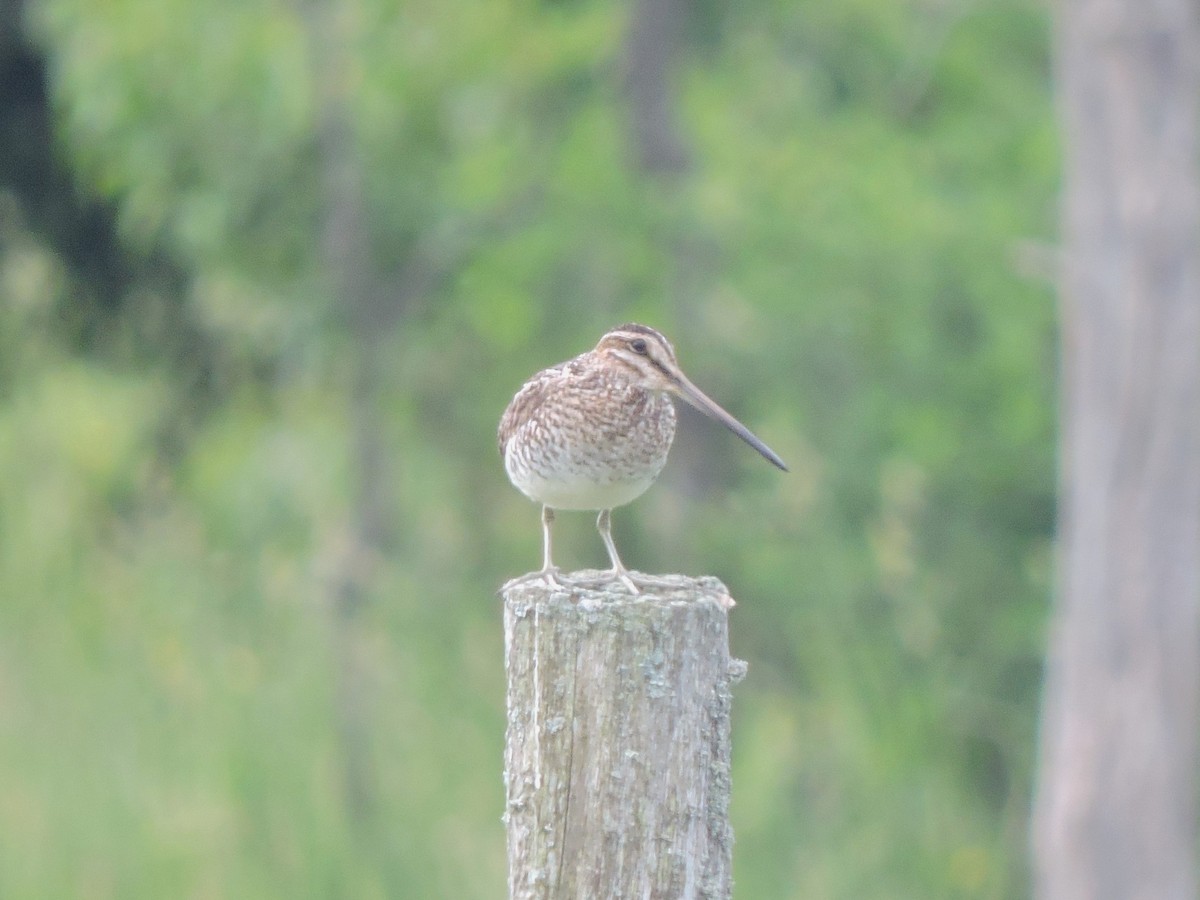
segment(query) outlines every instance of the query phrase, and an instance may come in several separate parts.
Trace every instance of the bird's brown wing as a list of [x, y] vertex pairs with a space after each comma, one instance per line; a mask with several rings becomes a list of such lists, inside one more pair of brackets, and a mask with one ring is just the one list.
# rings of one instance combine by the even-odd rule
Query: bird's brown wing
[[498, 429], [498, 442], [500, 454], [504, 457], [506, 444], [520, 427], [534, 417], [538, 409], [546, 400], [549, 385], [557, 375], [557, 367], [540, 372], [523, 385], [508, 406], [501, 417]]

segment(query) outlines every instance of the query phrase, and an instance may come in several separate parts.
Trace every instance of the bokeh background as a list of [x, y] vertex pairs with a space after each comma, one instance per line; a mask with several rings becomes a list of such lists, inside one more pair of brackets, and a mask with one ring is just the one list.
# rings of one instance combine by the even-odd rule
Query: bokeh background
[[[1054, 519], [1054, 300], [1046, 264], [1056, 216], [1058, 148], [1050, 94], [1050, 12], [1037, 0], [746, 0], [335, 1], [233, 0], [5, 0], [0, 9], [0, 896], [7, 898], [497, 898], [505, 895], [502, 768], [504, 680], [498, 584], [540, 564], [538, 510], [508, 485], [494, 442], [499, 413], [528, 374], [588, 349], [608, 327], [637, 319], [669, 334], [690, 377], [765, 439], [793, 468], [782, 476], [721, 428], [685, 413], [671, 462], [656, 488], [614, 517], [616, 540], [631, 568], [719, 575], [737, 598], [730, 640], [751, 670], [736, 692], [733, 822], [740, 898], [1010, 898], [1028, 893], [1027, 826]], [[590, 515], [560, 516], [558, 561], [572, 568], [605, 564]]]

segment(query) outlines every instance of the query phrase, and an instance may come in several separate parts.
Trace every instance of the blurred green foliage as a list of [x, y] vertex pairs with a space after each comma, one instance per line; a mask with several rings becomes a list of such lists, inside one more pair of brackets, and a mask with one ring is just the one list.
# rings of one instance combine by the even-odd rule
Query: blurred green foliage
[[[632, 568], [718, 574], [733, 591], [732, 649], [751, 665], [736, 702], [734, 816], [740, 898], [1006, 898], [1026, 893], [1026, 822], [1053, 523], [1053, 303], [1035, 248], [1052, 233], [1058, 161], [1049, 91], [1048, 11], [1033, 0], [692, 3], [672, 77], [692, 167], [664, 178], [633, 164], [621, 74], [631, 7], [609, 2], [336, 3], [324, 20], [296, 3], [43, 0], [29, 14], [50, 69], [58, 147], [83, 193], [115, 206], [120, 237], [131, 252], [162, 252], [185, 274], [176, 291], [134, 287], [96, 328], [66, 328], [82, 286], [8, 195], [0, 193], [0, 841], [0, 897], [496, 897], [504, 895], [502, 640], [496, 586], [539, 562], [537, 510], [508, 485], [495, 449], [494, 426], [511, 393], [535, 370], [587, 349], [606, 328], [633, 318], [663, 328], [693, 378], [776, 448], [794, 470], [781, 477], [717, 427], [687, 417], [661, 484], [616, 518], [617, 541]], [[343, 113], [365, 202], [371, 264], [385, 279], [414, 263], [434, 273], [383, 334], [379, 396], [356, 396], [358, 342], [324, 268], [323, 115]], [[355, 811], [344, 796], [338, 628], [331, 596], [364, 489], [385, 495], [394, 529], [372, 563], [354, 645], [373, 808]], [[363, 485], [353, 438], [361, 403], [388, 448], [388, 484]], [[605, 557], [588, 516], [561, 516], [561, 562], [599, 566]], [[204, 339], [178, 344], [180, 320]]]

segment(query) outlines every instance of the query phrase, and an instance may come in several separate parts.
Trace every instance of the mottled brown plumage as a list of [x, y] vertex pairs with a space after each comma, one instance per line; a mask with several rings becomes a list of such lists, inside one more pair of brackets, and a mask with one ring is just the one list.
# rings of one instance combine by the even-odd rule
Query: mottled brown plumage
[[674, 394], [730, 428], [780, 469], [787, 468], [775, 453], [691, 383], [678, 367], [673, 347], [662, 334], [644, 325], [625, 324], [605, 334], [593, 350], [536, 374], [521, 388], [501, 417], [498, 433], [499, 445], [510, 481], [524, 494], [543, 505], [544, 564], [539, 576], [555, 585], [549, 532], [555, 509], [599, 510], [598, 527], [613, 565], [613, 573], [635, 594], [637, 588], [618, 556], [610, 534], [610, 509], [630, 502], [649, 488], [664, 467], [675, 431], [675, 411], [669, 395]]

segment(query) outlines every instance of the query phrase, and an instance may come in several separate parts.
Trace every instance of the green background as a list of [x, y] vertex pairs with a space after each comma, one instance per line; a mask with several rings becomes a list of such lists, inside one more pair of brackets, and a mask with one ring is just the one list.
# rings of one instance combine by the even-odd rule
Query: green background
[[[685, 165], [667, 170], [640, 163], [632, 141], [626, 55], [637, 8], [601, 0], [288, 3], [263, 0], [46, 0], [26, 6], [24, 39], [48, 62], [52, 182], [98, 220], [85, 225], [13, 178], [0, 191], [0, 896], [7, 898], [411, 897], [456, 900], [505, 897], [502, 637], [497, 586], [540, 563], [539, 511], [507, 483], [494, 441], [500, 411], [528, 375], [589, 348], [608, 327], [636, 319], [666, 332], [690, 378], [763, 437], [792, 467], [784, 476], [714, 423], [685, 414], [669, 467], [649, 494], [614, 516], [616, 543], [632, 569], [718, 575], [737, 599], [730, 641], [751, 669], [735, 695], [733, 824], [739, 898], [1008, 898], [1027, 894], [1027, 824], [1054, 522], [1054, 307], [1050, 278], [1059, 163], [1050, 87], [1049, 11], [1033, 0], [688, 3], [669, 79]], [[567, 568], [605, 564], [590, 515], [562, 514], [556, 555]], [[337, 251], [336, 209], [352, 209], [354, 246]]]

